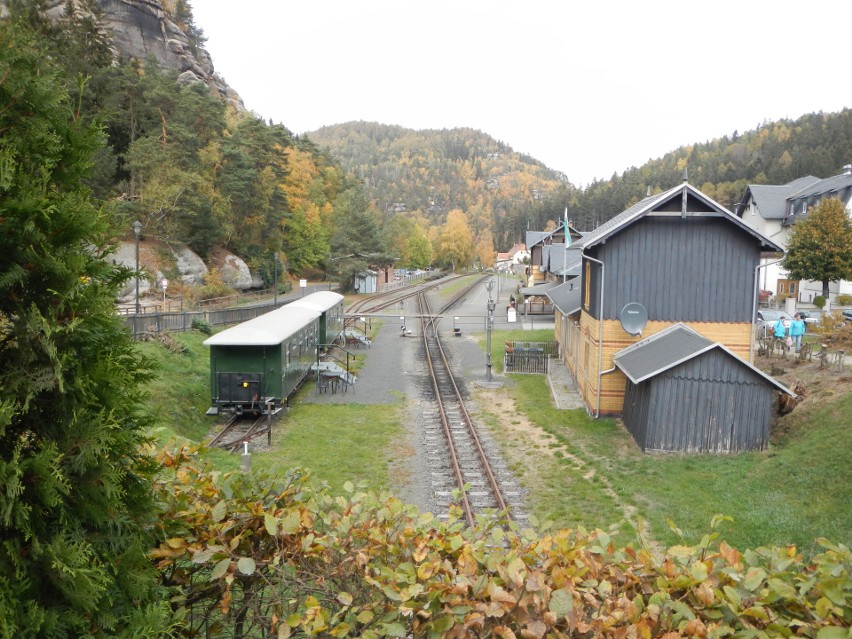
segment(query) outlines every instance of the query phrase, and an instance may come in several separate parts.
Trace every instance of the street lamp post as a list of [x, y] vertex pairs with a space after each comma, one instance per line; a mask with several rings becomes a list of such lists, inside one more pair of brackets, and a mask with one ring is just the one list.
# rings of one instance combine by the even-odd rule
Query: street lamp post
[[274, 303], [273, 307], [277, 309], [278, 291], [277, 283], [278, 275], [278, 268], [277, 270], [278, 262], [278, 255], [277, 250], [274, 254], [274, 278], [273, 282], [274, 294]]
[[494, 284], [494, 280], [489, 280], [486, 286], [488, 293], [487, 309], [486, 330], [487, 341], [486, 348], [486, 380], [490, 383], [492, 380], [491, 346], [491, 334], [493, 323], [493, 314], [496, 304], [491, 298], [491, 294]]
[[139, 286], [139, 270], [140, 266], [139, 261], [139, 244], [142, 226], [141, 222], [137, 220], [132, 224], [135, 236], [135, 258], [136, 262], [135, 285], [135, 314], [140, 315]]

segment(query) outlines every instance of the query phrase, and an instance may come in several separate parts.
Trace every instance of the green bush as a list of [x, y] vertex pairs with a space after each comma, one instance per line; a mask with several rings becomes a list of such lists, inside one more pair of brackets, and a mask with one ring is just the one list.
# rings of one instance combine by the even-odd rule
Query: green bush
[[837, 296], [835, 301], [837, 305], [842, 306], [852, 306], [852, 295], [847, 294], [843, 294]]
[[212, 335], [213, 330], [210, 324], [206, 321], [199, 318], [194, 318], [191, 324], [191, 328], [206, 335]]
[[826, 300], [823, 296], [819, 295], [815, 297], [814, 296], [813, 303], [818, 309], [822, 309], [825, 306]]

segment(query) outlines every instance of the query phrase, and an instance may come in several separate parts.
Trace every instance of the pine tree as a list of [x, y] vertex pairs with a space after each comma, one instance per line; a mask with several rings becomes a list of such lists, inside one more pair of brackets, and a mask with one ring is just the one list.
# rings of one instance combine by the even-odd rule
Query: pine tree
[[111, 235], [104, 214], [93, 204], [82, 181], [103, 136], [84, 121], [38, 41], [23, 27], [8, 20], [0, 23], [0, 487], [0, 637], [162, 636], [165, 613], [155, 588], [155, 573], [147, 558], [147, 529], [156, 511], [149, 480], [155, 466], [141, 448], [146, 421], [141, 415], [140, 382], [150, 377], [150, 366], [140, 358], [114, 311], [115, 294], [129, 274], [105, 259]]

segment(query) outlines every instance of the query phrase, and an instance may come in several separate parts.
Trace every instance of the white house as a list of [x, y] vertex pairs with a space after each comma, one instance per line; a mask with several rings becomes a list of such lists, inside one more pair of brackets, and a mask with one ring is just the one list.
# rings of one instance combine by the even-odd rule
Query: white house
[[523, 243], [517, 243], [505, 253], [498, 252], [495, 264], [495, 270], [498, 272], [518, 272], [519, 266], [529, 259], [530, 254]]
[[[749, 185], [740, 201], [735, 207], [735, 211], [742, 221], [785, 249], [793, 224], [807, 214], [808, 209], [815, 206], [825, 197], [837, 197], [844, 203], [848, 215], [852, 216], [852, 165], [846, 165], [842, 174], [823, 179], [812, 176], [802, 177], [783, 185]], [[780, 299], [793, 298], [800, 302], [811, 302], [815, 296], [822, 294], [822, 282], [791, 280], [778, 262], [779, 256], [764, 256], [761, 261], [759, 285], [762, 290], [767, 290]], [[840, 294], [852, 294], [852, 281], [830, 282], [829, 290], [830, 300]]]

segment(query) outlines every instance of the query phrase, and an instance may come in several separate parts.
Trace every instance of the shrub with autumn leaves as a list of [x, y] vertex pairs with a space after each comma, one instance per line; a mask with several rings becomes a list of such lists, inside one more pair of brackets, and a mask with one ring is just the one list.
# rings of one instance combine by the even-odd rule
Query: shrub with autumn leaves
[[184, 636], [283, 637], [301, 636], [416, 637], [740, 637], [801, 636], [829, 639], [848, 637], [852, 616], [852, 554], [848, 548], [821, 540], [822, 552], [808, 561], [793, 547], [738, 551], [709, 533], [697, 546], [675, 546], [659, 552], [646, 547], [619, 546], [604, 533], [563, 530], [542, 535], [500, 527], [496, 520], [484, 521], [471, 531], [457, 517], [441, 523], [392, 497], [359, 492], [347, 485], [348, 495], [336, 497], [308, 486], [305, 475], [296, 471], [285, 476], [216, 472], [197, 466], [188, 450], [162, 454], [166, 472], [157, 485], [164, 505], [161, 543], [152, 553], [181, 620]]

